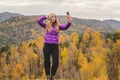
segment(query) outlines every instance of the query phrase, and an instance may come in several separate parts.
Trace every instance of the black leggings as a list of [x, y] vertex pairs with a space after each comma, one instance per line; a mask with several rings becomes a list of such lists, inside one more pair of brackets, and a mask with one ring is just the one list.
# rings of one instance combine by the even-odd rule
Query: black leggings
[[[53, 44], [46, 44], [45, 42], [43, 50], [44, 56], [44, 63], [45, 71], [46, 75], [51, 75], [55, 76], [55, 74], [57, 70], [59, 62], [59, 45]], [[50, 56], [52, 56], [52, 67], [50, 67]]]

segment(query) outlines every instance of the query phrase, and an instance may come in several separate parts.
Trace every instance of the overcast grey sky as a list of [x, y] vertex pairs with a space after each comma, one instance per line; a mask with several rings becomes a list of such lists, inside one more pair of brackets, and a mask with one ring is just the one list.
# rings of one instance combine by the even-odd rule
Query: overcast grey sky
[[65, 12], [68, 11], [70, 12], [72, 16], [81, 18], [92, 19], [100, 19], [98, 20], [113, 19], [120, 20], [120, 1], [118, 0], [0, 0], [0, 13], [3, 12], [11, 12], [18, 13], [26, 15], [46, 15], [51, 12], [53, 12], [57, 14], [58, 15], [65, 15]]

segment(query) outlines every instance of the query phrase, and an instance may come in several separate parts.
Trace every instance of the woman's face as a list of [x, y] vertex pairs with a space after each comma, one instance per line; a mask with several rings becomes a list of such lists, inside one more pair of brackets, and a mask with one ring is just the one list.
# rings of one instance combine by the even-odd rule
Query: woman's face
[[56, 16], [52, 16], [51, 19], [51, 21], [52, 23], [56, 21]]

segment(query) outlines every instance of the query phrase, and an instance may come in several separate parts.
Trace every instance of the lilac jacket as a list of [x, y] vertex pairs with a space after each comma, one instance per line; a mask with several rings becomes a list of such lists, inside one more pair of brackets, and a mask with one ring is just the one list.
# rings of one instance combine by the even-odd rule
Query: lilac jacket
[[[44, 43], [53, 44], [59, 44], [58, 36], [58, 32], [56, 30], [55, 26], [52, 26], [52, 31], [50, 32], [46, 32], [45, 37]], [[44, 29], [46, 27], [46, 23], [42, 22], [46, 19], [46, 16], [43, 16], [39, 18], [37, 22], [40, 24], [38, 25], [41, 25]], [[65, 30], [69, 28], [71, 24], [69, 21], [66, 25], [59, 25], [59, 29], [61, 30]]]

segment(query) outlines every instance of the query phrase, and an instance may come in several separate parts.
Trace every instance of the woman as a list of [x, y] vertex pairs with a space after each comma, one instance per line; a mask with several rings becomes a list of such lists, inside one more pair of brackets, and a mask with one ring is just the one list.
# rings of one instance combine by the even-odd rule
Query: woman
[[[59, 24], [59, 22], [55, 14], [53, 13], [51, 13], [47, 16], [43, 16], [38, 19], [38, 21], [39, 25], [40, 25], [45, 29], [45, 33], [44, 46], [43, 50], [44, 56], [44, 63], [45, 71], [47, 78], [47, 80], [54, 80], [54, 77], [58, 67], [59, 61], [59, 44], [58, 35], [60, 30], [67, 30], [70, 26], [72, 22], [72, 19], [68, 12], [67, 13], [68, 23], [65, 25], [63, 25]], [[52, 56], [52, 66], [50, 69], [50, 56]], [[48, 19], [48, 22], [46, 23], [43, 21], [46, 19]]]

